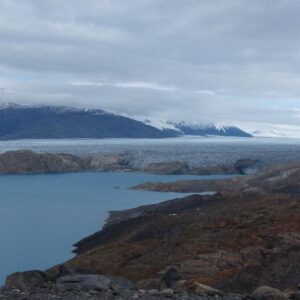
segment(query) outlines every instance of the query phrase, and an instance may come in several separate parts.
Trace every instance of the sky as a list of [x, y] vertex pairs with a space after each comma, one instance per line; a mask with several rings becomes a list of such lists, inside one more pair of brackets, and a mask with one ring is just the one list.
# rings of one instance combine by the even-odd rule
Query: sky
[[211, 122], [236, 125], [249, 130], [266, 129], [300, 131], [300, 1], [289, 0], [81, 0], [0, 0], [0, 102], [11, 102], [23, 104], [45, 104], [95, 108], [100, 108], [125, 115], [174, 121]]

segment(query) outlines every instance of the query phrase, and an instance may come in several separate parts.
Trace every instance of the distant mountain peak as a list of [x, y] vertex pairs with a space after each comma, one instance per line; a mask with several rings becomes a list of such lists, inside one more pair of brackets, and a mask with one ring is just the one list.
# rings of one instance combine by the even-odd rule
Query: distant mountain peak
[[223, 125], [217, 122], [202, 123], [200, 122], [182, 121], [176, 122], [168, 121], [164, 121], [159, 119], [147, 118], [135, 118], [141, 121], [146, 124], [159, 129], [160, 130], [169, 130], [176, 131], [182, 135], [207, 136], [222, 136], [245, 137], [251, 137], [252, 135], [235, 126], [231, 126]]
[[251, 137], [251, 134], [248, 133], [237, 127], [233, 126], [229, 126], [220, 124], [216, 122], [204, 123], [189, 122], [185, 121], [179, 121], [181, 122], [176, 122], [172, 123], [176, 128], [180, 130], [183, 134], [187, 135], [206, 136], [223, 136], [246, 137]]

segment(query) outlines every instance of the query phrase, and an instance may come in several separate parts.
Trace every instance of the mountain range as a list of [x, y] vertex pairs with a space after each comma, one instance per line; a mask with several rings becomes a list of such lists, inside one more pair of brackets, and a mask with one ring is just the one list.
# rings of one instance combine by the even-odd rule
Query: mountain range
[[214, 124], [200, 125], [190, 124], [186, 122], [174, 123], [169, 122], [157, 124], [153, 124], [149, 119], [143, 121], [112, 113], [99, 109], [83, 109], [61, 106], [37, 106], [13, 104], [2, 104], [0, 107], [0, 140], [24, 139], [79, 138], [157, 138], [176, 137], [186, 135], [209, 136], [207, 135], [227, 136], [250, 137], [251, 135], [236, 127], [229, 126], [217, 126]]

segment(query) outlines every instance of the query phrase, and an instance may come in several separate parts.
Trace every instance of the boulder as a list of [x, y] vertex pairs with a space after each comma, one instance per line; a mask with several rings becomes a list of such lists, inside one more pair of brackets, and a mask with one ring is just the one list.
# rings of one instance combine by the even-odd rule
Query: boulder
[[6, 288], [29, 289], [35, 287], [39, 287], [46, 283], [49, 279], [48, 277], [44, 272], [36, 270], [32, 270], [32, 271], [19, 272], [15, 273], [12, 274], [7, 277], [5, 283], [5, 288]]
[[212, 287], [199, 283], [195, 281], [190, 287], [191, 291], [193, 291], [196, 295], [205, 296], [211, 296], [213, 297], [218, 296], [223, 297], [224, 295], [225, 294], [221, 291]]
[[135, 284], [134, 284], [128, 280], [124, 278], [112, 276], [107, 277], [111, 280], [110, 287], [113, 290], [118, 293], [119, 293], [123, 290], [136, 290], [137, 288]]
[[57, 286], [62, 289], [73, 290], [71, 289], [82, 290], [97, 290], [104, 291], [109, 289], [110, 288], [111, 280], [107, 277], [102, 275], [86, 274], [70, 274], [72, 275], [67, 275], [59, 277], [56, 281]]
[[257, 165], [259, 161], [258, 160], [250, 159], [240, 159], [235, 162], [234, 166], [237, 171], [242, 174], [251, 174], [255, 172], [256, 170], [256, 165]]
[[162, 278], [161, 287], [169, 289], [167, 288], [169, 288], [173, 287], [178, 281], [182, 279], [181, 275], [178, 272], [176, 268], [172, 267], [171, 267], [161, 272], [162, 276]]
[[158, 295], [160, 293], [158, 289], [150, 289], [146, 292], [148, 292], [148, 294], [153, 295]]
[[174, 294], [174, 290], [170, 288], [166, 288], [168, 289], [163, 289], [160, 293], [160, 294], [165, 295], [173, 295]]
[[300, 291], [296, 291], [298, 292], [294, 292], [290, 293], [288, 298], [292, 300], [300, 300]]
[[251, 294], [251, 298], [255, 300], [287, 300], [288, 298], [284, 293], [277, 289], [270, 287], [266, 286], [262, 286], [258, 288]]

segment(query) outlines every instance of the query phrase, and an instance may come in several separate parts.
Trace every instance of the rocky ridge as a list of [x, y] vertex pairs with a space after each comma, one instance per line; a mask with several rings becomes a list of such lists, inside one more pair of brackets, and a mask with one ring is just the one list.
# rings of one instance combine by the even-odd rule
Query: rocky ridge
[[109, 273], [128, 278], [138, 283], [141, 288], [161, 288], [161, 277], [170, 267], [174, 268], [187, 288], [191, 282], [197, 281], [203, 284], [211, 285], [224, 291], [243, 292], [248, 292], [260, 285], [274, 285], [285, 289], [294, 287], [300, 279], [300, 235], [299, 202], [297, 198], [286, 195], [255, 195], [255, 202], [252, 194], [243, 195], [235, 194], [220, 194], [215, 196], [205, 197], [196, 195], [165, 202], [161, 205], [143, 207], [139, 213], [130, 211], [117, 221], [111, 222], [101, 231], [87, 238], [76, 244], [78, 256], [65, 264], [68, 266], [90, 268], [95, 272], [101, 274]]
[[70, 154], [64, 153], [52, 154], [54, 153], [38, 153], [28, 150], [20, 150], [18, 151], [10, 151], [0, 154], [0, 173], [7, 173], [20, 174], [29, 173], [33, 174], [40, 173], [63, 173], [70, 172], [93, 171], [124, 171], [128, 170], [132, 171], [135, 169], [131, 168], [129, 158], [124, 155], [114, 154], [102, 154], [84, 157], [81, 157]]
[[[177, 199], [118, 212], [111, 212], [105, 228], [75, 244], [77, 256], [65, 264], [74, 267], [92, 267], [93, 271], [100, 274], [110, 273], [130, 279], [143, 289], [182, 288], [189, 291], [195, 282], [219, 289], [224, 292], [249, 293], [259, 286], [272, 286], [285, 291], [294, 289], [300, 281], [300, 205], [299, 198], [300, 162], [272, 166], [253, 175], [211, 182], [219, 185], [220, 192], [211, 196], [192, 195], [181, 199]], [[163, 280], [170, 270], [174, 279], [167, 287]], [[195, 187], [200, 182], [193, 182]]]
[[291, 163], [281, 164], [274, 165], [263, 169], [251, 175], [230, 178], [218, 180], [183, 180], [165, 183], [157, 182], [147, 182], [134, 187], [134, 189], [138, 189], [155, 191], [170, 192], [198, 193], [210, 191], [216, 192], [221, 191], [250, 192], [256, 193], [260, 192], [299, 194], [300, 192], [300, 161]]

